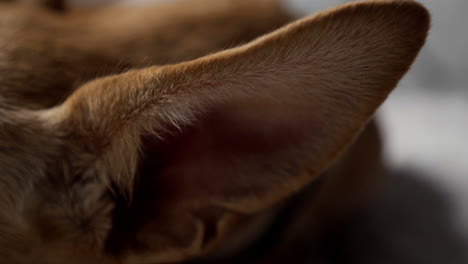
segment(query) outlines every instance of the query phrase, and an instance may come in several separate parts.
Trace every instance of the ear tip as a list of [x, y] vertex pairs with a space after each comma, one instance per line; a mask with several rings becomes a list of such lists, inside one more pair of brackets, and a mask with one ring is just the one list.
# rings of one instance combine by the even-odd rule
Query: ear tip
[[396, 1], [400, 6], [396, 15], [400, 15], [401, 18], [397, 16], [397, 19], [401, 19], [406, 27], [404, 30], [408, 40], [412, 42], [415, 48], [419, 51], [425, 43], [430, 29], [431, 23], [431, 16], [427, 8], [421, 4], [415, 1], [407, 0], [402, 0], [400, 1]]
[[431, 26], [431, 16], [429, 11], [426, 7], [421, 4], [416, 2], [412, 2], [412, 6], [414, 14], [414, 19], [418, 19], [419, 25], [419, 32], [423, 32], [426, 37]]
[[405, 39], [408, 43], [412, 43], [415, 47], [420, 48], [424, 44], [430, 28], [431, 22], [431, 16], [428, 10], [424, 5], [412, 0], [376, 0], [370, 1], [360, 1], [351, 3], [344, 7], [342, 11], [350, 11], [355, 14], [361, 14], [362, 16], [366, 16], [375, 21], [380, 21], [381, 29], [386, 30], [382, 27], [389, 26], [399, 29], [398, 34], [400, 37]]
[[414, 25], [419, 32], [427, 32], [429, 30], [431, 21], [431, 16], [428, 10], [425, 6], [418, 2], [410, 0], [402, 0], [398, 1], [393, 1], [399, 6], [398, 10], [401, 15], [412, 21]]
[[327, 10], [305, 20], [312, 23], [317, 19], [329, 19], [333, 20], [339, 17], [345, 18], [344, 20], [346, 24], [354, 26], [363, 26], [370, 23], [383, 31], [387, 27], [399, 28], [401, 36], [406, 36], [413, 39], [425, 39], [430, 28], [431, 20], [431, 16], [428, 10], [424, 5], [412, 0], [362, 0], [338, 6], [338, 7]]
[[391, 20], [398, 20], [402, 23], [406, 24], [406, 29], [415, 33], [418, 33], [422, 35], [426, 35], [430, 27], [431, 16], [428, 10], [425, 6], [418, 2], [411, 0], [377, 0], [370, 3], [379, 6], [378, 8], [382, 9], [382, 12], [387, 12], [388, 15], [385, 17]]

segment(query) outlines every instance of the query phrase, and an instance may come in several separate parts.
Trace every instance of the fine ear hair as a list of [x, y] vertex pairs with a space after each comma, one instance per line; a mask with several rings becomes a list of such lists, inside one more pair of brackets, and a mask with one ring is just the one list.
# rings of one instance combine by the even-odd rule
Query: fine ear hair
[[113, 226], [108, 238], [107, 249], [130, 263], [143, 263], [177, 261], [199, 253], [218, 239], [234, 216], [261, 210], [284, 198], [313, 180], [351, 144], [362, 128], [409, 68], [425, 41], [429, 26], [429, 16], [425, 8], [413, 1], [372, 1], [348, 4], [298, 21], [248, 44], [186, 63], [162, 67], [151, 67], [93, 81], [80, 88], [61, 106], [46, 112], [50, 122], [66, 131], [70, 139], [93, 157], [86, 170], [86, 177], [100, 178], [111, 186], [120, 200], [114, 215]]

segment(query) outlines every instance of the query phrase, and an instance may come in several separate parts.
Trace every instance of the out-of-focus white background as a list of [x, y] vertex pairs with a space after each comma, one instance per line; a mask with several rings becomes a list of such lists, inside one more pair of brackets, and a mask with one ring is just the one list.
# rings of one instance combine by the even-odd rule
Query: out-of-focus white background
[[[374, 261], [369, 256], [360, 263], [417, 263], [457, 264], [468, 263], [468, 248], [465, 243], [468, 237], [468, 63], [468, 14], [468, 0], [419, 0], [428, 7], [433, 16], [432, 29], [426, 45], [414, 66], [379, 112], [380, 120], [385, 138], [387, 159], [397, 176], [389, 179], [376, 205], [367, 222], [362, 222], [363, 236], [368, 236], [374, 247], [380, 243], [380, 250], [376, 248]], [[304, 15], [350, 1], [342, 0], [280, 0], [290, 9], [297, 14]], [[82, 4], [118, 2], [118, 0], [73, 0]], [[124, 0], [120, 3], [131, 4], [152, 1], [171, 1], [167, 0]], [[382, 262], [382, 255], [387, 260]], [[380, 235], [383, 239], [376, 239]]]

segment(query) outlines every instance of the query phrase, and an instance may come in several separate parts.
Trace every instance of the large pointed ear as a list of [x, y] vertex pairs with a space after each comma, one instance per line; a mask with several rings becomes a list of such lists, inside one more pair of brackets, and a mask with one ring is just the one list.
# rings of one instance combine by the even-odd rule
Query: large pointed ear
[[350, 4], [300, 20], [246, 45], [182, 64], [137, 70], [91, 82], [78, 90], [60, 107], [49, 112], [49, 118], [68, 132], [69, 137], [91, 157], [84, 174], [88, 177], [99, 177], [114, 187], [114, 193], [121, 198], [114, 215], [113, 226], [108, 239], [108, 250], [131, 262], [137, 260], [142, 262], [173, 261], [197, 253], [218, 238], [232, 215], [255, 212], [284, 198], [315, 179], [355, 138], [362, 128], [409, 68], [424, 43], [429, 25], [429, 15], [423, 7], [411, 1], [370, 1]]

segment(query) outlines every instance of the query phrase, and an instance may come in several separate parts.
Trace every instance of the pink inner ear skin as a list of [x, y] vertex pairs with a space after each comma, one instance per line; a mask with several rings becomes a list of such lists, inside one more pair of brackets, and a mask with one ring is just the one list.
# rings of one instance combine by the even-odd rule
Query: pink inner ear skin
[[[118, 253], [127, 250], [143, 253], [148, 247], [158, 248], [159, 244], [181, 249], [190, 247], [187, 243], [192, 243], [202, 236], [202, 249], [217, 240], [222, 232], [226, 232], [220, 224], [228, 217], [258, 210], [267, 207], [273, 200], [261, 200], [281, 190], [292, 193], [290, 184], [304, 172], [308, 155], [314, 148], [310, 144], [322, 137], [317, 121], [310, 117], [306, 118], [306, 113], [312, 113], [310, 107], [295, 105], [288, 106], [270, 102], [257, 100], [253, 102], [244, 101], [214, 106], [191, 125], [183, 127], [168, 134], [164, 141], [152, 136], [143, 137], [142, 160], [137, 178], [135, 195], [129, 208], [124, 202], [117, 207], [113, 234], [109, 240], [109, 251]], [[123, 248], [119, 241], [130, 241], [133, 246], [128, 249]], [[281, 195], [275, 195], [275, 199], [285, 198]], [[230, 204], [241, 205], [234, 208]], [[197, 225], [202, 223], [202, 229]]]
[[281, 184], [285, 173], [290, 174], [297, 170], [304, 169], [304, 164], [293, 166], [303, 157], [297, 157], [313, 138], [320, 138], [320, 130], [310, 116], [306, 119], [303, 111], [307, 111], [305, 107], [294, 106], [288, 107], [271, 103], [259, 102], [251, 103], [243, 102], [215, 107], [194, 124], [175, 131], [163, 141], [145, 146], [144, 155], [145, 161], [142, 165], [139, 186], [158, 196], [155, 200], [167, 206], [183, 205], [192, 206], [198, 203], [208, 204], [213, 201], [236, 199], [239, 196], [251, 196], [272, 189], [272, 184]]
[[[131, 241], [132, 246], [130, 250], [143, 251], [151, 244], [157, 244], [151, 240], [171, 238], [164, 243], [179, 246], [179, 239], [186, 238], [181, 242], [194, 241], [185, 234], [179, 233], [180, 229], [188, 229], [187, 234], [196, 237], [196, 231], [193, 218], [201, 217], [205, 222], [204, 241], [218, 236], [217, 222], [222, 218], [216, 215], [211, 227], [205, 221], [215, 211], [224, 216], [226, 208], [221, 208], [218, 204], [263, 195], [273, 190], [286, 187], [280, 185], [303, 171], [304, 165], [296, 152], [300, 153], [302, 148], [307, 148], [307, 137], [320, 136], [310, 117], [307, 123], [297, 109], [264, 102], [249, 103], [245, 102], [214, 107], [193, 124], [169, 134], [163, 141], [153, 136], [147, 136], [143, 139], [142, 160], [131, 205], [124, 201], [120, 202], [116, 211], [113, 236], [109, 238], [109, 251], [120, 252], [122, 246], [119, 241]], [[184, 217], [184, 222], [174, 222], [171, 227], [172, 221]], [[154, 235], [150, 238], [138, 238], [150, 233]], [[206, 234], [206, 230], [212, 230], [213, 235]]]

